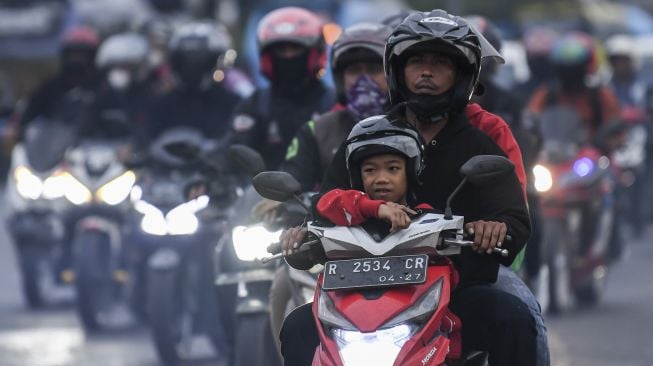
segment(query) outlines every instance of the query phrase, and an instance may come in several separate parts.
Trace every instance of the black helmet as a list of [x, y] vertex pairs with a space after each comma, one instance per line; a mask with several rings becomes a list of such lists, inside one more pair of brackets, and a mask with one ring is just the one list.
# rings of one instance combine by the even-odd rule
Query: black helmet
[[366, 23], [358, 23], [345, 29], [332, 46], [330, 58], [330, 62], [339, 102], [344, 104], [346, 101], [343, 76], [344, 70], [348, 65], [358, 62], [372, 62], [382, 64], [386, 39], [391, 33], [392, 29], [382, 24]]
[[473, 93], [480, 74], [481, 60], [486, 57], [497, 58], [500, 62], [503, 60], [499, 54], [483, 36], [476, 32], [464, 18], [452, 15], [443, 10], [434, 10], [430, 12], [419, 12], [413, 13], [404, 19], [395, 29], [388, 40], [385, 52], [384, 65], [392, 105], [403, 101], [410, 102], [407, 97], [408, 91], [404, 83], [402, 70], [407, 57], [405, 51], [418, 45], [424, 50], [440, 51], [454, 56], [454, 62], [457, 67], [457, 75], [455, 84], [450, 91], [438, 96], [434, 96], [428, 102], [430, 115], [425, 117], [435, 121], [448, 114], [461, 112], [469, 101]]
[[236, 53], [232, 47], [232, 39], [226, 27], [214, 21], [195, 21], [179, 28], [173, 35], [168, 46], [168, 50], [172, 69], [184, 84], [198, 85], [207, 75], [211, 75], [217, 67], [227, 67], [232, 65], [236, 57]]
[[379, 115], [370, 117], [359, 122], [354, 126], [346, 140], [346, 162], [352, 188], [362, 189], [362, 179], [360, 169], [360, 164], [362, 160], [370, 156], [388, 153], [402, 155], [407, 159], [406, 164], [408, 180], [411, 184], [418, 184], [419, 176], [424, 167], [423, 158], [424, 147], [420, 135], [415, 129], [403, 122], [385, 115]]

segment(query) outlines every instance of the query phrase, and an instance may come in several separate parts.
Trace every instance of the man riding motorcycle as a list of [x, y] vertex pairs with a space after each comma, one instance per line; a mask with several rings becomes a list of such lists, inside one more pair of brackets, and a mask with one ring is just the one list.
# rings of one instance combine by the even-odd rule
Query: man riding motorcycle
[[20, 118], [18, 139], [22, 140], [24, 132], [30, 121], [39, 116], [50, 117], [57, 111], [59, 104], [68, 92], [75, 88], [80, 88], [85, 91], [91, 92], [95, 90], [99, 81], [97, 69], [95, 65], [96, 53], [101, 40], [93, 29], [85, 26], [71, 28], [63, 37], [60, 52], [60, 69], [58, 73], [39, 87], [30, 99], [26, 109]]
[[225, 26], [216, 22], [198, 21], [183, 26], [175, 32], [168, 46], [168, 52], [174, 76], [177, 82], [173, 90], [155, 101], [149, 120], [150, 137], [154, 138], [164, 131], [175, 126], [186, 125], [197, 129], [203, 133], [205, 137], [219, 139], [229, 130], [228, 120], [234, 108], [241, 100], [240, 96], [226, 88], [222, 80], [216, 80], [214, 73], [228, 66], [234, 61], [228, 58], [233, 57], [232, 40]]
[[261, 72], [270, 82], [270, 87], [259, 89], [236, 108], [232, 122], [233, 135], [229, 141], [245, 144], [259, 151], [264, 158], [269, 169], [275, 169], [281, 164], [288, 146], [302, 124], [318, 115], [327, 111], [335, 104], [335, 95], [320, 80], [326, 60], [325, 44], [322, 32], [322, 20], [310, 11], [295, 7], [286, 7], [272, 11], [261, 20], [257, 33]]
[[[420, 176], [421, 184], [416, 189], [417, 199], [437, 208], [445, 207], [446, 198], [460, 182], [446, 177], [458, 177], [457, 170], [467, 158], [479, 154], [504, 155], [500, 148], [487, 136], [471, 126], [463, 112], [478, 81], [481, 56], [493, 56], [483, 38], [477, 36], [464, 19], [450, 15], [440, 9], [427, 13], [415, 13], [404, 20], [389, 38], [385, 54], [385, 68], [392, 104], [398, 104], [391, 114], [413, 125], [428, 144], [425, 152], [426, 168]], [[475, 233], [476, 253], [465, 252], [456, 263], [461, 275], [461, 288], [455, 293], [452, 308], [462, 320], [466, 336], [463, 340], [467, 349], [481, 349], [489, 351], [492, 364], [503, 365], [535, 365], [535, 327], [532, 317], [520, 301], [514, 296], [484, 285], [496, 281], [500, 263], [482, 254], [497, 246], [509, 232], [518, 251], [527, 239], [530, 230], [524, 198], [516, 176], [511, 176], [506, 182], [481, 189], [469, 186], [463, 189], [461, 196], [452, 202], [454, 211], [463, 213], [468, 220], [467, 229]], [[282, 331], [282, 351], [287, 365], [309, 363], [315, 345], [303, 330], [303, 339], [297, 338], [297, 330], [312, 321], [310, 310], [299, 309], [288, 317]], [[345, 150], [342, 146], [335, 156], [322, 187], [323, 192], [339, 187], [344, 188], [349, 186], [345, 164]], [[294, 251], [303, 235], [300, 230], [288, 230], [282, 237], [285, 253]], [[517, 254], [513, 249], [511, 256], [501, 260], [502, 264], [509, 265]], [[475, 331], [476, 326], [494, 328], [488, 333]], [[504, 333], [507, 328], [511, 328], [510, 335]]]
[[134, 139], [141, 141], [145, 139], [145, 127], [148, 108], [156, 92], [155, 86], [149, 80], [150, 69], [147, 60], [149, 52], [149, 44], [144, 36], [134, 33], [122, 33], [110, 37], [103, 42], [98, 51], [96, 63], [102, 75], [103, 79], [85, 117], [80, 130], [80, 136], [89, 138]]

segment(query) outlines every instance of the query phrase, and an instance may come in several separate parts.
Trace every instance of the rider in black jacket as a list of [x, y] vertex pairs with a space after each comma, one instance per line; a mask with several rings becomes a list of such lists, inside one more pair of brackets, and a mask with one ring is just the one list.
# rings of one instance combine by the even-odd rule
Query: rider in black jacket
[[216, 76], [224, 76], [224, 69], [231, 66], [232, 60], [228, 58], [233, 54], [231, 37], [224, 25], [214, 22], [198, 21], [184, 25], [175, 32], [169, 44], [168, 52], [173, 73], [177, 83], [172, 91], [155, 101], [149, 120], [149, 137], [154, 138], [165, 130], [178, 126], [188, 126], [196, 129], [203, 133], [205, 137], [218, 139], [224, 136], [229, 129], [229, 119], [235, 107], [241, 100], [240, 96], [228, 89], [224, 83], [224, 78], [216, 80]]
[[[489, 137], [470, 125], [463, 111], [479, 79], [481, 55], [490, 57], [497, 55], [485, 39], [477, 35], [465, 20], [440, 10], [435, 10], [429, 13], [416, 13], [409, 16], [395, 29], [386, 46], [385, 65], [391, 102], [398, 105], [391, 115], [415, 127], [427, 143], [425, 151], [425, 168], [420, 177], [422, 182], [416, 189], [417, 200], [443, 210], [447, 198], [462, 180], [458, 171], [465, 161], [474, 156], [482, 154], [504, 155], [502, 151]], [[465, 351], [482, 350], [489, 352], [491, 365], [536, 365], [536, 334], [534, 320], [525, 304], [517, 297], [487, 285], [496, 281], [500, 263], [509, 266], [530, 235], [530, 224], [526, 204], [517, 177], [513, 174], [493, 184], [481, 187], [468, 184], [452, 202], [453, 212], [466, 217], [466, 229], [475, 233], [475, 249], [464, 250], [455, 263], [461, 277], [461, 282], [453, 294], [450, 308], [461, 318], [463, 325], [463, 346]], [[281, 334], [282, 351], [286, 365], [308, 365], [315, 345], [307, 343], [316, 340], [306, 336], [308, 329], [302, 332], [303, 338], [298, 338], [298, 328], [313, 320], [304, 311], [294, 311], [287, 319]], [[350, 187], [342, 147], [334, 158], [322, 186], [322, 193], [332, 189]], [[502, 258], [485, 254], [488, 250], [501, 244], [510, 250], [510, 256]], [[293, 240], [287, 240], [288, 232], [282, 239], [284, 249], [287, 254]], [[512, 243], [504, 242], [505, 234], [512, 235]]]
[[329, 110], [336, 103], [334, 93], [319, 80], [326, 61], [326, 53], [322, 29], [322, 21], [314, 14], [302, 8], [287, 7], [272, 11], [261, 20], [257, 36], [258, 40], [261, 72], [270, 82], [270, 87], [258, 89], [247, 99], [236, 108], [232, 122], [233, 135], [229, 137], [229, 142], [245, 144], [257, 150], [264, 158], [268, 169], [277, 169], [284, 159], [288, 146], [300, 127], [307, 121]]

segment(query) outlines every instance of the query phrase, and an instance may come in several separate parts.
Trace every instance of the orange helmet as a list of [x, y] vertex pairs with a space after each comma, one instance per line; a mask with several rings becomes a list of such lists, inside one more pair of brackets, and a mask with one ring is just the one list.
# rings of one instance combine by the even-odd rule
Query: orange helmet
[[307, 64], [307, 73], [312, 76], [325, 67], [326, 63], [326, 51], [323, 33], [323, 21], [315, 14], [305, 9], [297, 7], [285, 7], [274, 10], [261, 19], [257, 32], [257, 38], [259, 51], [261, 72], [270, 80], [274, 77], [270, 48], [276, 44], [289, 42], [305, 47], [309, 53]]

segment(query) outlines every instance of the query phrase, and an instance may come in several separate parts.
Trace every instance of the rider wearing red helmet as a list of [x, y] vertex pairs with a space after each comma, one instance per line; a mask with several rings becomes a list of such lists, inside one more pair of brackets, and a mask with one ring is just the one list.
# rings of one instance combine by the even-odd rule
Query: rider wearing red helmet
[[316, 116], [329, 110], [335, 103], [335, 95], [320, 80], [326, 61], [325, 43], [322, 31], [323, 23], [318, 16], [307, 10], [296, 7], [285, 7], [270, 12], [260, 21], [257, 34], [260, 62], [260, 70], [270, 83], [270, 87], [257, 89], [253, 94], [236, 108], [232, 122], [233, 137], [232, 141], [246, 144], [258, 150], [266, 161], [268, 170], [277, 168], [283, 160], [287, 147], [301, 125]]

